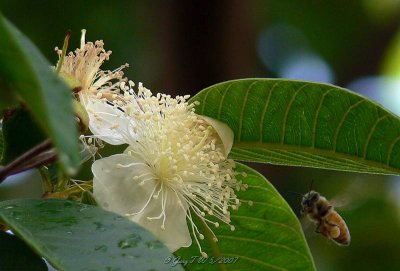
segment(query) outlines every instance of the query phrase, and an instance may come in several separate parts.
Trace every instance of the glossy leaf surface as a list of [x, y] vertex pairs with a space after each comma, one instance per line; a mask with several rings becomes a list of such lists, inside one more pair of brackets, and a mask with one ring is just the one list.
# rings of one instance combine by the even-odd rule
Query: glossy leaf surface
[[39, 254], [44, 257], [56, 268], [60, 271], [67, 270], [94, 270], [98, 271], [121, 270], [183, 270], [179, 265], [173, 268], [164, 264], [164, 259], [172, 255], [167, 248], [151, 234], [144, 229], [125, 218], [97, 207], [64, 200], [50, 199], [30, 199], [0, 202], [0, 220], [4, 221], [7, 225]]
[[[199, 251], [195, 244], [188, 248], [179, 250], [178, 254], [181, 258], [176, 259], [188, 263], [186, 269], [192, 270], [316, 270], [298, 219], [286, 202], [269, 182], [261, 174], [247, 166], [238, 163], [236, 171], [247, 173], [247, 177], [237, 177], [248, 185], [248, 190], [235, 193], [243, 202], [238, 211], [231, 211], [232, 224], [235, 228], [234, 232], [221, 222], [221, 226], [217, 228], [211, 226], [219, 242], [215, 243], [205, 234], [207, 242], [202, 242], [202, 246], [209, 256], [206, 260], [198, 257]], [[226, 262], [223, 266], [217, 262]], [[247, 201], [253, 201], [250, 206]]]
[[235, 134], [235, 140], [231, 154], [231, 158], [244, 161], [256, 161], [284, 165], [312, 167], [350, 171], [389, 174], [400, 174], [400, 119], [376, 103], [348, 90], [331, 85], [308, 82], [274, 79], [244, 79], [221, 83], [205, 89], [191, 99], [200, 103], [195, 112], [223, 121], [228, 124]]

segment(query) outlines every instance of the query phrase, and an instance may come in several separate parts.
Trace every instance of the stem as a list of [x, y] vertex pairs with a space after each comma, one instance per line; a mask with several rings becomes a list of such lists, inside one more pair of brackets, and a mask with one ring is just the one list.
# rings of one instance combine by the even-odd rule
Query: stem
[[55, 188], [55, 191], [63, 191], [67, 189], [69, 181], [69, 178], [65, 178], [67, 177], [63, 174], [59, 174], [57, 184]]
[[50, 151], [50, 152], [43, 153], [39, 155], [34, 159], [29, 160], [28, 162], [23, 164], [12, 172], [10, 175], [16, 174], [39, 166], [47, 165], [47, 164], [55, 162], [57, 157], [56, 153], [54, 151]]
[[39, 168], [38, 168], [40, 175], [41, 173], [42, 181], [42, 185], [44, 193], [48, 193], [53, 191], [53, 186], [49, 175], [48, 172], [44, 166], [43, 166]]
[[60, 72], [65, 58], [66, 52], [68, 48], [69, 42], [71, 35], [71, 30], [67, 31], [66, 37], [65, 37], [61, 56], [56, 69], [56, 73], [58, 73]]
[[45, 162], [47, 162], [54, 158], [49, 159], [49, 157], [45, 157], [47, 158], [42, 160], [34, 160], [37, 156], [47, 150], [51, 147], [51, 143], [50, 139], [48, 139], [37, 145], [21, 155], [9, 164], [5, 166], [0, 168], [0, 183], [7, 177], [13, 174], [18, 173], [22, 171], [39, 165]]

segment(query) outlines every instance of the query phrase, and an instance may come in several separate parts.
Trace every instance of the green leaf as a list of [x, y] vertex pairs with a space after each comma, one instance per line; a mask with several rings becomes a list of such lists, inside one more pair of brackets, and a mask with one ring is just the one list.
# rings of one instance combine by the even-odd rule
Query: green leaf
[[71, 92], [68, 88], [57, 76], [51, 69], [50, 64], [42, 55], [34, 45], [7, 20], [0, 13], [0, 81], [4, 87], [0, 88], [0, 92], [2, 97], [11, 93], [17, 93], [27, 105], [38, 122], [42, 126], [44, 130], [51, 138], [58, 151], [59, 158], [67, 170], [72, 173], [79, 164], [77, 128], [73, 113]]
[[0, 91], [1, 95], [0, 104], [0, 112], [8, 108], [10, 108], [14, 107], [18, 105], [17, 98], [15, 97], [15, 93], [11, 91], [8, 91], [9, 87], [5, 81], [4, 83], [5, 78], [2, 77], [0, 73]]
[[191, 99], [200, 102], [195, 112], [226, 122], [234, 132], [235, 136], [233, 147], [230, 158], [237, 160], [264, 162], [283, 165], [313, 167], [348, 171], [391, 174], [400, 175], [400, 119], [376, 103], [348, 90], [331, 85], [308, 82], [274, 79], [244, 79], [221, 83], [205, 89]]
[[42, 271], [47, 271], [48, 269], [46, 264], [42, 258], [35, 253], [21, 240], [17, 236], [13, 235], [0, 231], [0, 270], [19, 270]]
[[171, 255], [167, 248], [151, 234], [141, 227], [125, 218], [97, 207], [64, 200], [52, 199], [29, 199], [27, 200], [13, 200], [0, 203], [0, 219], [33, 248], [36, 252], [44, 257], [56, 268], [60, 271], [69, 270], [103, 271], [120, 270], [183, 270], [179, 265], [174, 268], [164, 265], [164, 259]]
[[[188, 264], [187, 270], [264, 270], [316, 270], [298, 219], [289, 206], [270, 183], [258, 172], [244, 165], [237, 163], [236, 171], [247, 173], [246, 177], [237, 177], [249, 186], [246, 191], [237, 192], [238, 198], [245, 201], [240, 207], [238, 211], [231, 211], [231, 223], [236, 228], [232, 232], [228, 226], [222, 225], [218, 228], [213, 227], [212, 229], [218, 239], [217, 243], [210, 241], [202, 246], [209, 256], [206, 260], [193, 257], [200, 254], [195, 244], [188, 248], [180, 249], [177, 254], [185, 260], [194, 262]], [[216, 258], [229, 262], [222, 267], [214, 262]], [[252, 201], [252, 206], [245, 202]]]
[[82, 192], [81, 201], [81, 202], [85, 204], [97, 206], [98, 205], [93, 195], [90, 191], [86, 190]]

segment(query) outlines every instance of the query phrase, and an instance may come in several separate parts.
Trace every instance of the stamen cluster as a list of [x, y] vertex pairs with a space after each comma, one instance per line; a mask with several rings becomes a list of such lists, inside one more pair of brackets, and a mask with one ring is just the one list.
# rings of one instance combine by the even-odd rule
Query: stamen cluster
[[73, 52], [70, 52], [63, 59], [63, 53], [57, 46], [55, 49], [59, 57], [59, 64], [62, 57], [63, 61], [60, 71], [61, 76], [66, 76], [72, 78], [80, 84], [73, 89], [81, 100], [85, 105], [92, 95], [98, 98], [105, 98], [109, 100], [114, 100], [120, 96], [121, 91], [127, 91], [131, 88], [125, 85], [127, 80], [124, 76], [123, 69], [130, 66], [127, 63], [112, 71], [108, 70], [104, 71], [100, 69], [101, 65], [106, 61], [108, 61], [112, 51], [106, 51], [104, 48], [104, 43], [101, 39], [94, 43], [90, 42], [85, 43], [85, 30], [82, 29], [81, 46]]
[[235, 191], [243, 190], [247, 187], [236, 179], [235, 162], [227, 158], [233, 141], [233, 133], [226, 124], [195, 114], [194, 108], [196, 104], [187, 102], [189, 96], [178, 96], [173, 99], [170, 95], [160, 94], [154, 95], [140, 83], [136, 94], [133, 90], [134, 84], [123, 77], [122, 69], [129, 65], [124, 65], [112, 71], [101, 71], [100, 66], [110, 57], [111, 51], [105, 51], [103, 41], [85, 42], [85, 31], [82, 30], [81, 47], [63, 57], [63, 51], [56, 48], [59, 57], [60, 75], [72, 78], [79, 83], [74, 91], [79, 101], [84, 105], [89, 117], [89, 127], [93, 135], [80, 138], [91, 155], [102, 145], [102, 140], [110, 144], [129, 144], [125, 152], [96, 160], [92, 166], [93, 178], [93, 193], [99, 205], [106, 209], [122, 214], [151, 231], [173, 251], [183, 247], [190, 246], [192, 242], [187, 222], [202, 255], [207, 256], [202, 250], [199, 240], [204, 238], [204, 232], [194, 222], [192, 215], [198, 216], [207, 229], [212, 233], [214, 242], [218, 240], [210, 227], [219, 227], [219, 222], [226, 223], [232, 230], [236, 229], [231, 224], [230, 212], [239, 208], [241, 201], [237, 198]]
[[[125, 153], [126, 163], [121, 162], [121, 156], [111, 169], [117, 177], [123, 174], [116, 171], [136, 170], [141, 174], [133, 173], [131, 179], [123, 181], [126, 186], [130, 181], [131, 185], [150, 186], [144, 190], [148, 192], [141, 201], [141, 205], [129, 205], [130, 211], [125, 213], [133, 220], [145, 226], [156, 219], [162, 231], [168, 231], [168, 221], [170, 213], [177, 213], [170, 208], [181, 208], [180, 213], [185, 216], [190, 223], [191, 229], [202, 255], [207, 256], [202, 250], [198, 239], [205, 238], [192, 219], [192, 213], [200, 217], [213, 235], [215, 242], [217, 239], [208, 224], [218, 227], [220, 222], [212, 220], [211, 216], [229, 225], [233, 231], [235, 226], [230, 225], [230, 209], [235, 210], [240, 206], [240, 201], [235, 194], [235, 190], [245, 189], [245, 185], [241, 184], [236, 178], [234, 161], [226, 159], [222, 142], [215, 129], [199, 116], [194, 113], [194, 105], [187, 102], [188, 96], [177, 96], [176, 98], [163, 94], [152, 95], [150, 91], [139, 84], [139, 90], [135, 98], [136, 103], [126, 107], [131, 120], [126, 130], [119, 130], [129, 145]], [[96, 183], [101, 182], [96, 165], [100, 160], [95, 162], [93, 169], [95, 177], [94, 182], [94, 189], [96, 197]], [[112, 209], [113, 204], [109, 198], [104, 198], [100, 196], [99, 200]], [[154, 230], [167, 244], [173, 242], [170, 237], [163, 237], [158, 230]], [[169, 247], [176, 248], [175, 243]], [[169, 204], [172, 200], [176, 204]]]

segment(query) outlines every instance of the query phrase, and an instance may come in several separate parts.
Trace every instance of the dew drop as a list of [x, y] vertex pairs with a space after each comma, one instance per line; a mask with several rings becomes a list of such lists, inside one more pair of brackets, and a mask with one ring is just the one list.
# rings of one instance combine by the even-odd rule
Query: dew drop
[[96, 230], [103, 232], [107, 230], [106, 229], [102, 223], [100, 222], [93, 222], [96, 226]]
[[95, 251], [106, 252], [107, 252], [108, 249], [106, 245], [100, 245], [95, 247]]
[[82, 212], [85, 211], [87, 208], [87, 206], [85, 206], [78, 211]]
[[131, 259], [136, 258], [134, 256], [129, 254], [124, 253], [122, 254], [121, 255], [121, 256], [127, 258]]
[[146, 242], [147, 247], [150, 249], [155, 249], [162, 248], [163, 246], [163, 245], [160, 241], [156, 240], [152, 240], [154, 241], [150, 241]]
[[135, 247], [137, 246], [140, 241], [141, 243], [141, 238], [140, 236], [135, 234], [132, 234], [127, 237], [128, 238], [123, 239], [118, 242], [118, 247], [122, 249], [130, 248], [131, 247]]

